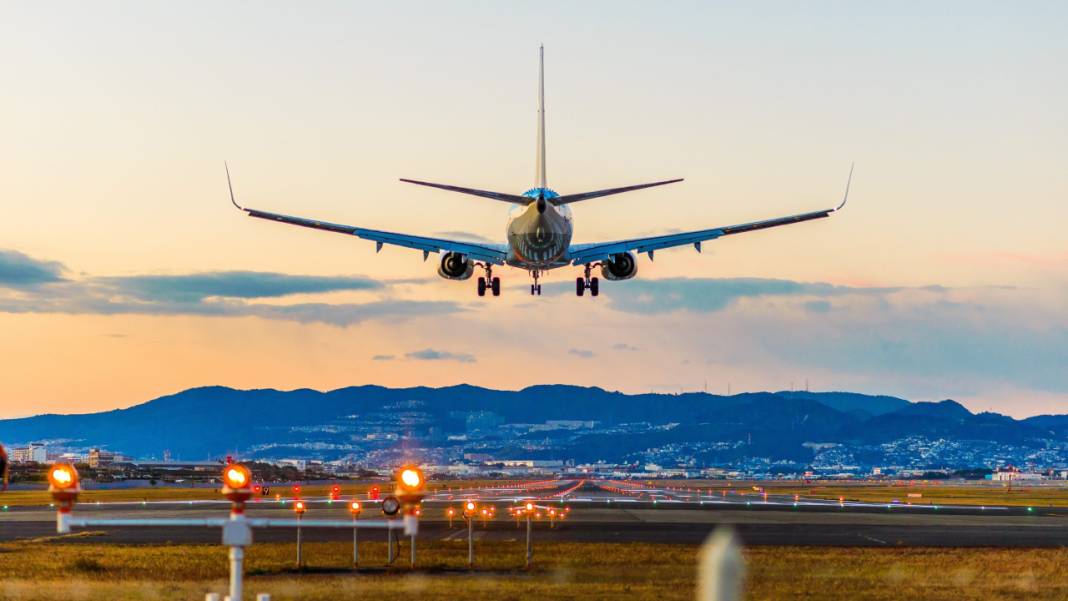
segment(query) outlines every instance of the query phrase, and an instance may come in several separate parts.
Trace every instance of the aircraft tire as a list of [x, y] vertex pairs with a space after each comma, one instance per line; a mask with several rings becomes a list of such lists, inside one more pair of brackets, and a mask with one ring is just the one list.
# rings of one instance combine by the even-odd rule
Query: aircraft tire
[[485, 277], [479, 277], [477, 281], [477, 294], [481, 297], [485, 296], [487, 286]]

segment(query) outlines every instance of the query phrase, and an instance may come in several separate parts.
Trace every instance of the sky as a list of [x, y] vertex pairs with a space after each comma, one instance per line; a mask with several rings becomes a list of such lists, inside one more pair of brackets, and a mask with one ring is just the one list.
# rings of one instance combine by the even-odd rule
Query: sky
[[[924, 400], [956, 399], [971, 409], [1019, 416], [1068, 412], [1068, 94], [1068, 6], [1058, 2], [749, 3], [541, 2], [4, 3], [0, 34], [0, 343], [0, 417], [96, 411], [129, 406], [195, 385], [326, 389], [369, 383], [397, 386], [471, 384], [512, 389], [540, 383], [570, 383], [626, 391], [850, 390]], [[239, 202], [247, 206], [377, 229], [503, 242], [508, 205], [400, 183], [400, 176], [517, 193], [534, 184], [537, 46], [545, 43], [549, 185], [562, 194], [684, 176], [684, 183], [574, 204], [577, 243], [722, 226], [836, 205], [852, 162], [856, 165], [849, 205], [830, 219], [737, 236], [641, 258], [636, 280], [604, 283], [598, 299], [574, 297], [575, 267], [548, 273], [543, 297], [531, 298], [525, 271], [498, 269], [505, 288], [500, 298], [476, 298], [473, 282], [443, 281], [420, 253], [333, 234], [249, 219], [229, 205], [223, 161], [229, 161]]]

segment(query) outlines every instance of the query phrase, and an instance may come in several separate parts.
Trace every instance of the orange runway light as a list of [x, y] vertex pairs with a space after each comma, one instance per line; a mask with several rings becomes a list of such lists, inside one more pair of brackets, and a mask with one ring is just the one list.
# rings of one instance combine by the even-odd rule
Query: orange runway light
[[357, 501], [352, 501], [349, 505], [349, 510], [354, 516], [358, 516], [362, 510], [361, 504]]
[[223, 481], [226, 487], [236, 490], [249, 487], [252, 479], [250, 470], [242, 464], [229, 464], [224, 470], [223, 475]]
[[527, 502], [525, 506], [526, 511], [530, 512], [534, 510], [534, 504], [530, 502]]
[[79, 481], [79, 477], [77, 472], [72, 464], [59, 463], [52, 466], [48, 473], [48, 479], [51, 486], [57, 491], [69, 491], [77, 489]]
[[293, 508], [294, 512], [299, 515], [305, 513], [306, 509], [305, 503], [299, 500], [294, 502]]

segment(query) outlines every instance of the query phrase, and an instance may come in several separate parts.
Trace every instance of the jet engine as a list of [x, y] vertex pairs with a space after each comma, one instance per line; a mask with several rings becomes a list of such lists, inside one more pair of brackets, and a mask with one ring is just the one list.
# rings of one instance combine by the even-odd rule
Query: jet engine
[[632, 253], [627, 252], [613, 255], [602, 263], [601, 271], [604, 278], [611, 281], [626, 280], [634, 277], [637, 272], [637, 263], [635, 257]]
[[445, 254], [442, 258], [438, 269], [438, 273], [441, 277], [452, 280], [464, 280], [468, 279], [472, 276], [475, 266], [473, 261], [459, 253], [454, 252], [450, 252]]

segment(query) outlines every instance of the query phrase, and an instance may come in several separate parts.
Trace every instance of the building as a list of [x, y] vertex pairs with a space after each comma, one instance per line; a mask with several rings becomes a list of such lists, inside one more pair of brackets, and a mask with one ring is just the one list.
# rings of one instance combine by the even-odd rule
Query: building
[[88, 457], [88, 463], [90, 468], [97, 468], [109, 465], [116, 461], [116, 455], [112, 452], [96, 448], [90, 450]]
[[47, 448], [43, 445], [35, 444], [31, 444], [25, 447], [17, 448], [12, 449], [11, 459], [13, 463], [46, 463], [47, 459]]

